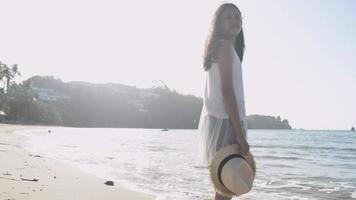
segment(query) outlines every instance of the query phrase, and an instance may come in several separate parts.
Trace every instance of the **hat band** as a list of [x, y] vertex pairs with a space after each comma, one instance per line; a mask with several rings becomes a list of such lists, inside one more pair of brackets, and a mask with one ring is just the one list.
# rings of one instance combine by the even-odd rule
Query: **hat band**
[[228, 156], [223, 159], [218, 168], [218, 172], [217, 170], [219, 182], [226, 188], [226, 187], [223, 182], [222, 179], [221, 175], [223, 167], [228, 161], [234, 158], [241, 158], [245, 160], [245, 158], [238, 154], [232, 154]]

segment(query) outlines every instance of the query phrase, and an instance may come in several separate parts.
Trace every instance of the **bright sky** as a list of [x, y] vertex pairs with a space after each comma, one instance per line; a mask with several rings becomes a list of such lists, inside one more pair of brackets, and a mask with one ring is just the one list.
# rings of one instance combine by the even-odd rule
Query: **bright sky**
[[[220, 1], [216, 0], [181, 0], [177, 1], [159, 0], [145, 1], [89, 0], [63, 0], [59, 1], [43, 0], [22, 1], [16, 0], [0, 1], [0, 61], [9, 64], [17, 63], [23, 75], [21, 81], [35, 75], [52, 75], [65, 81], [84, 81], [100, 83], [114, 82], [142, 87], [150, 87], [154, 80], [162, 80], [171, 88], [181, 93], [202, 96], [204, 88], [204, 74], [202, 70], [203, 47], [212, 15]], [[294, 128], [323, 129], [349, 129], [356, 124], [356, 0], [241, 0], [236, 3], [242, 12], [246, 43], [247, 47], [243, 66], [246, 106], [247, 114], [279, 115], [288, 119]]]

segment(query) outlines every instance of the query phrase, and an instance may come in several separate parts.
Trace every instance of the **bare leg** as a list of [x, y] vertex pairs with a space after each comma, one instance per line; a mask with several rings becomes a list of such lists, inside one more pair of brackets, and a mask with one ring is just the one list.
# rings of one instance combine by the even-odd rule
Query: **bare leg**
[[215, 200], [231, 200], [231, 198], [225, 197], [222, 196], [217, 193], [215, 193]]

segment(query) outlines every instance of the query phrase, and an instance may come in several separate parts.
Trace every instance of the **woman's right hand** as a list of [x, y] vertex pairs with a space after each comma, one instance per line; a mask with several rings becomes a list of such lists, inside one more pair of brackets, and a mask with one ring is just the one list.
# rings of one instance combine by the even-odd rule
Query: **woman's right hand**
[[247, 155], [249, 152], [249, 147], [250, 149], [248, 142], [247, 143], [246, 139], [243, 138], [240, 142], [239, 140], [238, 142], [240, 146], [240, 151], [242, 155]]
[[242, 127], [241, 128], [241, 124], [237, 123], [233, 123], [233, 126], [235, 130], [239, 130], [241, 131], [236, 131], [236, 138], [238, 145], [239, 143], [240, 148], [241, 149], [239, 149], [242, 155], [247, 155], [249, 152], [249, 148], [250, 148], [248, 143], [245, 137], [245, 135], [247, 134], [242, 132], [246, 130]]

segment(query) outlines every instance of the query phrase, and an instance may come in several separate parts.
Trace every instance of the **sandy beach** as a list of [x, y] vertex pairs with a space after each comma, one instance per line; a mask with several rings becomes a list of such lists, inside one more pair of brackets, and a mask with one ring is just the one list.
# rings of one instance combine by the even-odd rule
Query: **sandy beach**
[[113, 199], [138, 200], [136, 199], [144, 200], [155, 199], [151, 195], [127, 189], [123, 186], [119, 186], [115, 184], [111, 186], [104, 184], [108, 180], [104, 180], [89, 174], [85, 173], [63, 163], [40, 155], [34, 155], [26, 151], [24, 147], [26, 144], [22, 136], [13, 133], [14, 131], [38, 128], [33, 126], [25, 126], [0, 124], [0, 200], [78, 200], [99, 200], [103, 199], [108, 200]]

